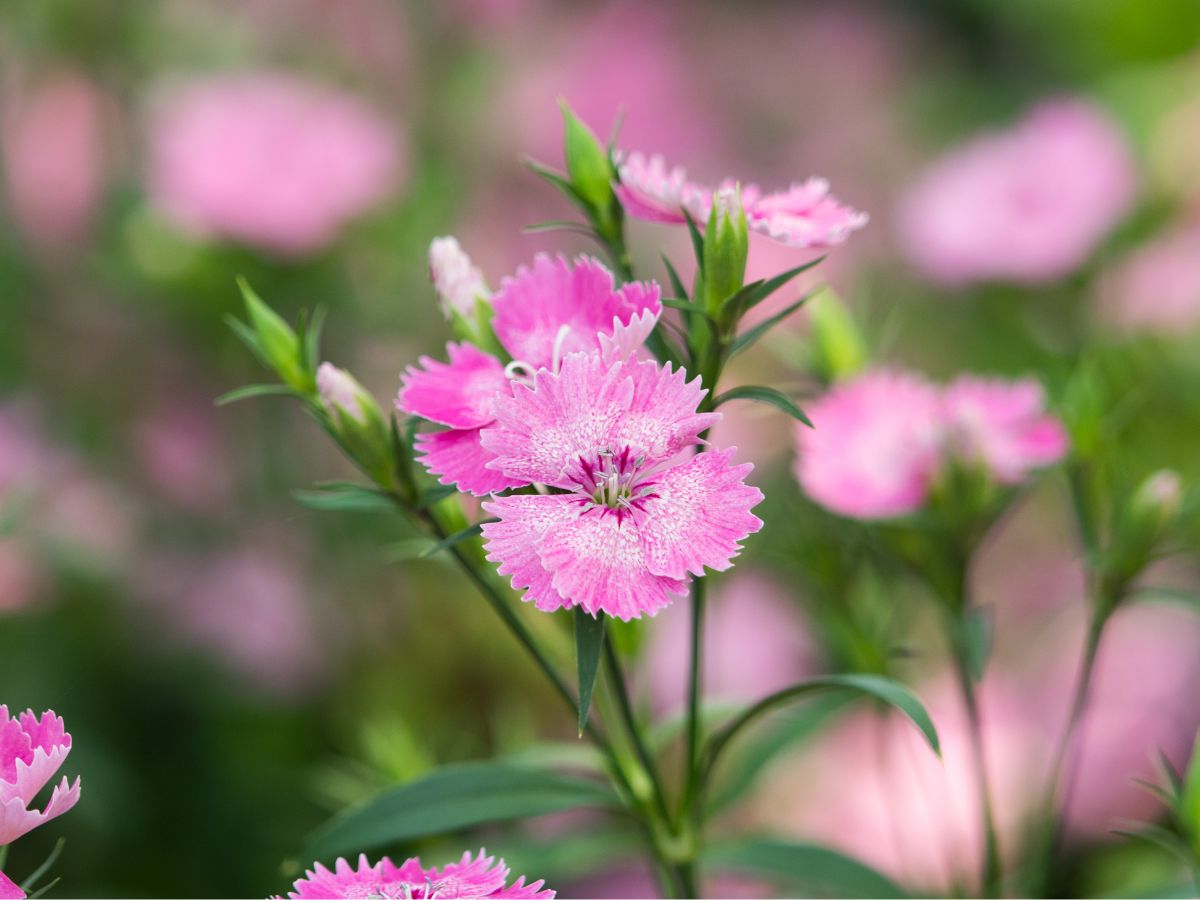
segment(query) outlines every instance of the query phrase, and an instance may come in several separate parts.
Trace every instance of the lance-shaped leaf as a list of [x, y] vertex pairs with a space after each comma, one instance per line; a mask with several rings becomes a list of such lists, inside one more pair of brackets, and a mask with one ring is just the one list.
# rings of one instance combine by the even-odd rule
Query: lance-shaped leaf
[[294, 496], [301, 504], [312, 509], [327, 511], [395, 511], [395, 502], [387, 494], [373, 487], [349, 482], [328, 482], [317, 485], [317, 490], [294, 492]]
[[755, 343], [776, 325], [783, 321], [803, 306], [816, 292], [812, 291], [791, 304], [780, 312], [772, 316], [738, 336], [730, 346], [729, 356], [733, 356], [743, 351]]
[[315, 832], [301, 855], [305, 859], [332, 861], [335, 857], [486, 824], [542, 815], [579, 807], [618, 809], [622, 805], [610, 787], [596, 780], [508, 763], [480, 761], [446, 766], [383, 793], [329, 821]]
[[577, 605], [574, 610], [574, 625], [577, 659], [578, 687], [578, 733], [581, 738], [587, 725], [591, 701], [600, 663], [600, 658], [605, 637], [605, 625], [603, 612], [593, 616]]
[[713, 870], [738, 872], [758, 876], [779, 883], [789, 890], [788, 896], [902, 898], [908, 896], [902, 889], [885, 876], [861, 862], [831, 849], [816, 845], [760, 837], [712, 847], [704, 855], [704, 865]]
[[770, 387], [758, 385], [747, 385], [733, 388], [719, 395], [714, 402], [714, 407], [718, 407], [731, 400], [744, 399], [768, 404], [786, 413], [793, 418], [812, 428], [812, 423], [800, 407], [788, 397], [778, 390]]

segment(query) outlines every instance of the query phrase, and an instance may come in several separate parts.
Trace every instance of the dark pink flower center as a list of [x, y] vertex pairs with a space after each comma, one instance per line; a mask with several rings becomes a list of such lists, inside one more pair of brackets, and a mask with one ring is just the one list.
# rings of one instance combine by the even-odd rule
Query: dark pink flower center
[[618, 451], [603, 449], [589, 455], [580, 455], [576, 463], [567, 471], [567, 477], [575, 486], [574, 490], [580, 501], [603, 512], [611, 511], [621, 517], [634, 510], [641, 510], [645, 502], [655, 496], [653, 486], [657, 483], [650, 476], [644, 457], [635, 457], [629, 447], [625, 446]]

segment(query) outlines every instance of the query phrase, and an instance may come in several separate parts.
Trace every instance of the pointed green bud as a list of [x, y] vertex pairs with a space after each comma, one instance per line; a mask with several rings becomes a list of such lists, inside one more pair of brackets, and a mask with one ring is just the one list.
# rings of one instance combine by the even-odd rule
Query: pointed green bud
[[590, 208], [598, 226], [611, 224], [615, 201], [612, 183], [616, 175], [607, 149], [585, 123], [579, 119], [564, 100], [559, 100], [564, 122], [564, 153], [567, 170], [571, 184], [577, 194]]
[[1149, 548], [1159, 542], [1174, 525], [1182, 508], [1183, 486], [1179, 473], [1165, 468], [1154, 473], [1144, 480], [1132, 498], [1128, 512], [1130, 533], [1136, 541]]
[[329, 417], [330, 424], [345, 448], [366, 472], [378, 483], [384, 486], [392, 486], [392, 458], [389, 428], [374, 397], [345, 370], [324, 361], [317, 370], [316, 383], [321, 403]]
[[829, 382], [847, 379], [862, 370], [867, 361], [867, 352], [864, 338], [847, 305], [834, 291], [827, 287], [810, 300], [807, 306], [809, 313], [814, 358], [813, 363], [818, 375]]
[[316, 387], [313, 376], [305, 365], [299, 339], [294, 330], [268, 306], [263, 302], [244, 279], [239, 278], [238, 283], [254, 333], [257, 338], [259, 352], [265, 364], [271, 367], [285, 383], [306, 395], [311, 395]]
[[743, 287], [748, 253], [748, 228], [739, 188], [724, 188], [716, 192], [703, 240], [703, 303], [705, 311], [718, 320], [727, 300]]

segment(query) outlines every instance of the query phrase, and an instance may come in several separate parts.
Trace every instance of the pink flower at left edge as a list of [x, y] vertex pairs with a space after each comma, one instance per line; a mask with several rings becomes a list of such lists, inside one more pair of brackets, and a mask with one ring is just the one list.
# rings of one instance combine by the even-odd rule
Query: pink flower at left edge
[[71, 748], [71, 735], [64, 730], [64, 721], [49, 710], [39, 718], [30, 709], [10, 719], [7, 706], [0, 704], [0, 846], [8, 844], [35, 828], [71, 809], [80, 797], [80, 781], [78, 777], [72, 785], [65, 776], [55, 787], [45, 808], [40, 811], [28, 808], [36, 796], [60, 768]]
[[0, 870], [0, 900], [25, 900], [27, 895], [21, 889], [18, 885], [13, 882]]
[[610, 272], [598, 261], [584, 255], [569, 263], [564, 257], [537, 256], [531, 267], [521, 267], [514, 277], [505, 278], [491, 301], [495, 314], [491, 324], [497, 340], [514, 360], [508, 366], [491, 354], [469, 343], [447, 344], [448, 363], [425, 357], [402, 375], [402, 388], [396, 402], [399, 411], [445, 426], [447, 430], [418, 435], [416, 447], [425, 466], [444, 483], [479, 496], [525, 484], [488, 465], [495, 456], [481, 445], [480, 430], [494, 421], [493, 407], [516, 378], [528, 378], [542, 368], [554, 369], [567, 354], [579, 351], [610, 351], [621, 356], [635, 352], [652, 330], [661, 311], [660, 288], [652, 282], [633, 282], [617, 288]]
[[482, 444], [495, 458], [489, 466], [521, 484], [536, 483], [559, 489], [562, 493], [503, 496], [482, 505], [497, 520], [482, 527], [488, 556], [540, 610], [580, 606], [593, 616], [601, 612], [626, 620], [654, 613], [687, 590], [689, 577], [730, 568], [743, 539], [763, 524], [749, 511], [763, 499], [760, 490], [744, 483], [752, 464], [732, 465], [733, 450], [687, 453], [720, 415], [696, 411], [705, 392], [698, 378], [688, 382], [685, 373], [652, 361], [606, 360], [597, 353], [568, 355], [557, 373], [542, 369], [531, 386], [520, 384], [494, 405], [495, 424], [482, 430]]
[[[831, 194], [827, 180], [813, 177], [782, 190], [765, 193], [755, 184], [741, 185], [741, 197], [749, 229], [789, 246], [799, 248], [824, 248], [843, 244], [850, 234], [866, 225], [868, 216], [841, 203]], [[669, 168], [661, 156], [646, 157], [637, 151], [621, 155], [618, 168], [619, 180], [613, 188], [629, 216], [648, 221], [679, 224], [686, 222], [685, 212], [702, 227], [708, 220], [715, 192], [712, 187], [690, 180], [682, 167]], [[725, 180], [718, 188], [735, 188], [734, 180]]]
[[554, 890], [544, 889], [542, 880], [526, 884], [523, 876], [508, 886], [509, 869], [502, 860], [489, 856], [482, 850], [475, 857], [465, 852], [459, 862], [440, 867], [423, 868], [419, 858], [410, 858], [398, 867], [387, 857], [372, 865], [365, 854], [361, 854], [355, 867], [343, 858], [337, 859], [333, 871], [318, 863], [293, 885], [295, 890], [287, 895], [294, 900], [329, 900], [333, 898], [380, 897], [410, 898], [414, 900], [452, 900], [456, 898], [510, 898], [514, 900], [550, 900], [556, 896]]

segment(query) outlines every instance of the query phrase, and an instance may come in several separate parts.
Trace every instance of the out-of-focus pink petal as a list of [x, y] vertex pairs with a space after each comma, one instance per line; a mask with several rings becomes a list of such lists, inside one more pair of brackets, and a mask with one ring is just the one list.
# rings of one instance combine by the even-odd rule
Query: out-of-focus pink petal
[[483, 447], [480, 440], [481, 429], [453, 429], [445, 431], [419, 434], [416, 438], [415, 447], [421, 461], [432, 474], [439, 476], [439, 483], [456, 486], [461, 490], [480, 497], [526, 483], [511, 478], [487, 466], [495, 459], [495, 455]]
[[864, 227], [869, 219], [866, 213], [857, 211], [841, 203], [830, 194], [828, 180], [815, 177], [784, 190], [749, 199], [744, 191], [743, 196], [749, 228], [791, 247], [800, 248], [825, 248], [843, 244], [850, 234]]
[[925, 502], [933, 476], [939, 466], [942, 422], [940, 397], [935, 387], [914, 374], [883, 370], [864, 374], [852, 382], [840, 384], [806, 410], [815, 427], [796, 426], [797, 457], [795, 474], [804, 490], [815, 501], [841, 515], [865, 519], [889, 518], [913, 512]]
[[27, 895], [13, 882], [2, 872], [0, 872], [0, 900], [25, 900]]
[[619, 182], [614, 185], [614, 189], [626, 212], [635, 218], [653, 222], [680, 224], [686, 222], [684, 210], [702, 225], [707, 219], [713, 192], [711, 188], [689, 180], [683, 167], [668, 168], [665, 159], [658, 154], [648, 158], [635, 151], [622, 155], [618, 167]]
[[409, 367], [402, 377], [402, 386], [396, 405], [404, 412], [456, 429], [476, 429], [493, 421], [492, 407], [497, 396], [509, 391], [510, 379], [504, 374], [504, 367], [498, 359], [469, 343], [447, 343], [449, 363], [444, 363], [429, 357], [420, 357], [421, 368]]
[[652, 615], [670, 602], [671, 595], [685, 595], [687, 586], [685, 581], [653, 574], [648, 567], [639, 531], [628, 518], [623, 518], [611, 510], [594, 508], [546, 532], [538, 542], [537, 549], [545, 565], [553, 574], [553, 586], [562, 595], [594, 615], [601, 612], [627, 621], [645, 615]]
[[684, 580], [688, 574], [703, 576], [706, 567], [718, 571], [728, 569], [741, 548], [739, 542], [762, 527], [762, 521], [749, 511], [764, 498], [760, 490], [744, 483], [753, 466], [748, 463], [735, 466], [729, 463], [735, 451], [700, 452], [688, 462], [665, 471], [654, 479], [652, 496], [645, 504], [646, 517], [638, 522], [638, 529], [647, 559], [647, 567], [653, 574]]

